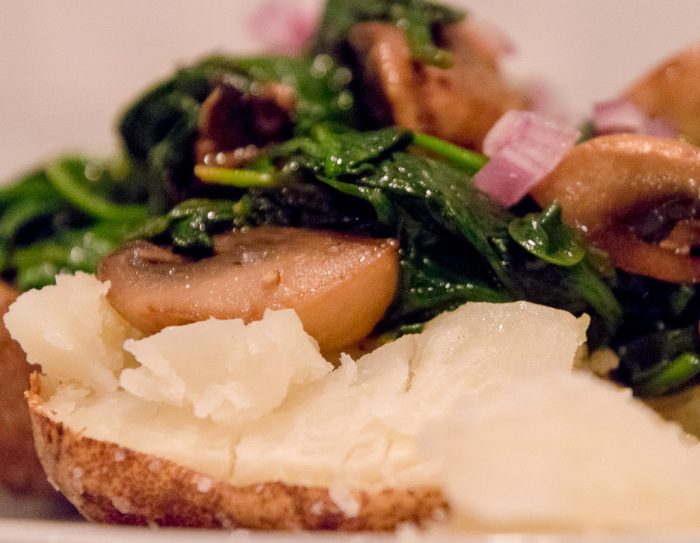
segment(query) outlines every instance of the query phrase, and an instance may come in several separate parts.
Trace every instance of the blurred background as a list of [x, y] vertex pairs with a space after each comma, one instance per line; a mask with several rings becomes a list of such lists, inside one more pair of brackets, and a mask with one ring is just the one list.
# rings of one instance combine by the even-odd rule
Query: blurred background
[[[29, 2], [2, 0], [0, 20], [0, 180], [5, 180], [55, 153], [76, 150], [108, 154], [115, 146], [114, 122], [123, 105], [149, 84], [170, 72], [173, 68], [214, 50], [248, 52], [261, 48], [261, 40], [246, 24], [265, 0], [119, 0], [36, 0]], [[700, 2], [694, 0], [530, 0], [453, 0], [455, 4], [467, 6], [475, 17], [498, 25], [515, 45], [515, 55], [508, 60], [508, 68], [518, 80], [551, 88], [564, 108], [579, 116], [587, 113], [593, 101], [612, 97], [669, 54], [699, 39]], [[305, 10], [319, 4], [314, 0], [276, 0]]]

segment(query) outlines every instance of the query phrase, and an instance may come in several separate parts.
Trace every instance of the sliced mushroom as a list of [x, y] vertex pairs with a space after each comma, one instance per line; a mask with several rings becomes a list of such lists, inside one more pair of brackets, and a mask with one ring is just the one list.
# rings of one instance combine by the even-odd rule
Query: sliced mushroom
[[316, 338], [326, 353], [355, 343], [368, 335], [383, 316], [395, 293], [398, 276], [398, 244], [392, 240], [367, 238], [325, 231], [274, 227], [261, 227], [237, 230], [215, 237], [214, 256], [194, 261], [145, 241], [133, 242], [103, 259], [99, 271], [99, 278], [112, 282], [108, 297], [116, 309], [132, 324], [146, 333], [154, 333], [168, 326], [215, 318], [241, 318], [247, 321], [260, 319], [266, 309], [292, 308], [296, 310], [307, 332]]
[[[692, 256], [691, 251], [678, 247], [679, 231], [685, 220], [692, 220], [700, 207], [700, 149], [683, 141], [639, 135], [619, 134], [595, 138], [573, 148], [551, 174], [531, 193], [543, 207], [556, 200], [561, 204], [563, 221], [577, 228], [596, 245], [608, 252], [617, 267], [629, 272], [672, 282], [700, 282], [700, 258]], [[660, 223], [669, 222], [664, 228], [670, 243], [652, 239], [639, 226], [648, 215], [657, 215], [653, 218]], [[663, 210], [680, 206], [666, 206], [670, 202], [684, 202], [689, 216], [663, 216]]]
[[627, 96], [651, 117], [659, 117], [668, 121], [684, 136], [694, 143], [700, 144], [700, 42], [674, 56], [657, 67], [627, 91]]
[[480, 149], [485, 136], [496, 121], [509, 109], [522, 109], [527, 105], [522, 94], [507, 85], [499, 69], [496, 54], [474, 27], [468, 24], [447, 26], [442, 34], [443, 46], [454, 54], [455, 64], [447, 69], [422, 64], [414, 61], [402, 30], [388, 23], [368, 22], [355, 25], [350, 36], [350, 42], [358, 57], [364, 84], [372, 90], [368, 105], [379, 125], [396, 124], [409, 129], [426, 132], [466, 147]]
[[224, 81], [216, 87], [203, 104], [199, 119], [199, 138], [196, 145], [197, 162], [226, 167], [240, 167], [257, 156], [260, 149], [272, 143], [281, 141], [293, 136], [293, 125], [292, 116], [296, 106], [294, 91], [286, 85], [275, 83], [269, 83], [262, 86], [255, 92], [243, 90], [234, 84]]

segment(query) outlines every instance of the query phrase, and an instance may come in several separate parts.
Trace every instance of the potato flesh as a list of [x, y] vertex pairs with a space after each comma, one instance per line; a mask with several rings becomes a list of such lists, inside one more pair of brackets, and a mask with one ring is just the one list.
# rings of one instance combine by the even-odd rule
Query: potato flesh
[[[111, 442], [161, 458], [168, 459], [216, 478], [227, 479], [231, 468], [231, 448], [232, 434], [222, 430], [221, 426], [210, 421], [200, 419], [183, 409], [145, 400], [121, 390], [97, 396], [85, 389], [64, 384], [45, 404], [45, 411], [52, 413], [68, 427], [77, 430], [84, 430], [83, 435], [95, 439]], [[159, 468], [155, 461], [151, 467], [154, 471]]]
[[667, 424], [631, 396], [630, 392], [583, 373], [551, 372], [532, 376], [505, 389], [496, 390], [481, 401], [461, 400], [449, 414], [424, 434], [425, 453], [438, 459], [440, 482], [452, 507], [455, 523], [473, 527], [476, 521], [486, 530], [535, 530], [570, 531], [585, 527], [589, 530], [610, 531], [689, 529], [700, 527], [700, 452], [676, 426]]
[[565, 371], [571, 368], [578, 346], [584, 342], [587, 319], [577, 320], [569, 314], [546, 307], [520, 302], [511, 304], [468, 304], [453, 312], [444, 314], [430, 323], [422, 335], [405, 337], [357, 360], [355, 374], [351, 360], [315, 387], [299, 391], [269, 417], [244, 433], [236, 448], [236, 462], [232, 481], [240, 485], [262, 480], [269, 471], [268, 455], [279, 456], [274, 463], [280, 466], [278, 476], [307, 484], [347, 483], [362, 480], [393, 485], [428, 484], [432, 477], [432, 468], [415, 449], [415, 437], [425, 425], [447, 413], [456, 400], [464, 395], [479, 396], [494, 388], [505, 386], [532, 373], [554, 370]]
[[95, 281], [94, 277], [87, 274], [79, 273], [74, 276], [57, 276], [56, 285], [23, 293], [12, 306], [4, 318], [13, 338], [21, 344], [30, 363], [42, 365], [43, 371], [60, 380], [74, 380], [101, 393], [117, 390], [118, 384], [116, 372], [126, 365], [129, 356], [121, 347], [126, 338], [139, 336], [116, 312], [105, 298], [109, 285]]
[[291, 309], [276, 312], [268, 311], [262, 320], [245, 325], [242, 320], [209, 320], [166, 329], [148, 338], [127, 341], [124, 346], [142, 366], [123, 370], [120, 376], [120, 384], [128, 392], [144, 399], [177, 406], [190, 405], [196, 418], [208, 418], [223, 425], [242, 424], [263, 415], [279, 405], [287, 395], [290, 386], [319, 379], [331, 371], [333, 366], [322, 357], [315, 342], [304, 333], [300, 320]]
[[[230, 340], [196, 330], [213, 324], [221, 336], [223, 323], [212, 321], [175, 327], [145, 339], [126, 342], [135, 358], [120, 350], [107, 359], [105, 370], [118, 358], [124, 365], [113, 372], [125, 387], [105, 393], [93, 385], [78, 365], [67, 365], [58, 373], [51, 362], [45, 366], [51, 381], [62, 381], [48, 404], [57, 418], [85, 435], [161, 456], [218, 478], [223, 472], [234, 485], [277, 480], [290, 484], [373, 486], [387, 484], [412, 485], [429, 483], [433, 468], [417, 452], [414, 439], [422, 426], [443, 415], [461, 394], [481, 395], [487, 382], [499, 387], [528, 373], [550, 368], [568, 371], [585, 336], [586, 319], [578, 320], [566, 312], [525, 303], [503, 304], [471, 304], [433, 321], [422, 335], [405, 337], [355, 361], [345, 356], [341, 367], [323, 376], [328, 369], [297, 321], [294, 326], [284, 314], [271, 313], [254, 325], [235, 324], [237, 331]], [[217, 419], [214, 411], [203, 412], [197, 403], [208, 399], [208, 385], [227, 385], [247, 389], [255, 408], [232, 409]], [[104, 297], [104, 290], [97, 281], [80, 295], [68, 277], [60, 279], [58, 288], [74, 296], [71, 307], [53, 305], [52, 312], [80, 312], [105, 324], [106, 312], [96, 312], [93, 297]], [[45, 333], [23, 341], [29, 355], [47, 352]], [[276, 371], [277, 365], [298, 351], [298, 359], [287, 371]], [[26, 303], [11, 307], [25, 319], [35, 314]], [[63, 345], [72, 345], [83, 337], [79, 326]], [[42, 290], [34, 295], [55, 298], [55, 290]], [[232, 348], [237, 354], [227, 361], [219, 355]], [[71, 350], [55, 355], [56, 362], [70, 357]], [[265, 378], [251, 377], [263, 363]], [[197, 358], [197, 344], [203, 345], [204, 358]], [[66, 386], [82, 392], [67, 394]], [[142, 380], [127, 382], [137, 373]], [[237, 342], [245, 344], [245, 348], [230, 347]], [[512, 346], [522, 351], [514, 358]], [[119, 398], [129, 398], [118, 407]], [[184, 387], [171, 386], [179, 380]], [[39, 298], [38, 307], [47, 305]]]
[[[570, 370], [584, 337], [587, 319], [577, 319], [564, 312], [527, 303], [471, 304], [433, 320], [420, 335], [405, 337], [355, 361], [345, 356], [340, 367], [324, 376], [300, 370], [282, 401], [255, 421], [226, 425], [196, 416], [193, 404], [146, 400], [123, 390], [101, 392], [91, 385], [90, 375], [73, 364], [56, 373], [50, 363], [43, 389], [49, 398], [42, 408], [51, 418], [86, 436], [173, 461], [207, 476], [237, 485], [278, 481], [293, 485], [321, 485], [342, 497], [345, 488], [410, 487], [440, 484], [451, 504], [453, 526], [469, 530], [606, 530], [662, 530], [700, 527], [700, 452], [676, 426], [666, 425], [627, 392]], [[51, 335], [39, 334], [22, 347], [35, 354], [48, 348], [71, 347], [83, 332], [77, 328], [69, 340], [51, 342]], [[21, 303], [10, 308], [9, 331], [21, 333], [30, 306]], [[97, 307], [93, 301], [76, 296], [70, 308], [55, 303], [50, 310], [69, 313]], [[114, 353], [104, 364], [107, 369], [118, 359], [125, 365], [114, 370], [115, 376], [139, 366], [138, 362]], [[275, 331], [274, 316], [258, 322], [256, 334]], [[307, 338], [298, 324], [285, 328], [286, 338]], [[155, 349], [145, 355], [149, 368], [168, 351]], [[57, 288], [76, 295], [75, 285], [64, 277]], [[104, 296], [95, 279], [85, 298]], [[184, 326], [185, 333], [176, 346], [193, 341]], [[103, 324], [110, 319], [109, 312], [96, 312]], [[245, 365], [255, 356], [235, 361]], [[49, 289], [48, 300], [58, 299]], [[255, 343], [265, 351], [265, 341]]]

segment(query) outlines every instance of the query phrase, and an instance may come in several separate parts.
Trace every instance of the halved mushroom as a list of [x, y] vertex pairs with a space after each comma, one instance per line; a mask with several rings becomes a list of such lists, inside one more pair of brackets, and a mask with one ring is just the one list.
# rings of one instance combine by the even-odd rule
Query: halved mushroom
[[657, 67], [629, 89], [626, 94], [629, 98], [651, 117], [659, 117], [668, 121], [685, 137], [696, 144], [700, 143], [700, 42], [674, 56]]
[[679, 247], [679, 243], [694, 243], [690, 224], [700, 213], [700, 149], [683, 141], [639, 135], [619, 134], [595, 138], [573, 148], [553, 172], [531, 192], [540, 205], [546, 206], [556, 200], [561, 204], [563, 221], [575, 227], [596, 245], [608, 252], [617, 267], [629, 272], [672, 282], [700, 282], [700, 258], [693, 255], [692, 247]]
[[214, 237], [214, 256], [199, 260], [192, 260], [145, 241], [134, 241], [102, 260], [99, 271], [99, 279], [111, 281], [109, 299], [118, 312], [137, 328], [147, 333], [154, 333], [168, 326], [215, 318], [241, 318], [247, 322], [262, 318], [265, 309], [292, 308], [296, 310], [307, 332], [316, 338], [324, 351], [330, 352], [355, 343], [367, 336], [383, 316], [394, 296], [398, 278], [398, 244], [393, 240], [367, 238], [326, 231], [273, 227], [261, 227], [237, 230]]
[[478, 30], [469, 24], [451, 25], [445, 28], [441, 37], [443, 47], [453, 53], [455, 62], [453, 66], [446, 69], [415, 62], [402, 30], [389, 23], [367, 22], [355, 25], [350, 36], [350, 42], [358, 57], [364, 84], [372, 90], [368, 106], [378, 123], [383, 125], [394, 124], [410, 129], [429, 133], [466, 147], [480, 149], [484, 138], [495, 122], [509, 109], [523, 109], [527, 104], [523, 95], [508, 85], [499, 70], [496, 53], [484, 41]]

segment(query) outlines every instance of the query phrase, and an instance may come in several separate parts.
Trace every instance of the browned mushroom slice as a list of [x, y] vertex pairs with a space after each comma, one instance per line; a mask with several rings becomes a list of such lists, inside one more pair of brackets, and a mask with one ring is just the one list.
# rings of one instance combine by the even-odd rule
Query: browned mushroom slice
[[257, 156], [259, 149], [268, 145], [291, 137], [293, 133], [292, 115], [295, 108], [295, 98], [293, 90], [288, 86], [277, 83], [269, 83], [260, 87], [256, 93], [242, 90], [234, 84], [224, 82], [217, 86], [204, 103], [201, 110], [199, 120], [199, 139], [196, 145], [196, 155], [199, 163], [228, 167], [239, 167]]
[[480, 149], [484, 138], [492, 126], [508, 109], [523, 109], [527, 104], [522, 94], [508, 86], [499, 70], [495, 53], [483, 43], [480, 36], [471, 25], [451, 25], [443, 31], [443, 46], [454, 54], [455, 63], [449, 70], [414, 62], [402, 31], [389, 23], [367, 22], [355, 26], [350, 37], [351, 44], [357, 54], [365, 85], [370, 89], [368, 105], [379, 125], [396, 124], [409, 129], [423, 131], [466, 147]]
[[627, 96], [651, 117], [659, 117], [671, 122], [676, 129], [685, 137], [696, 144], [700, 144], [700, 43], [685, 50], [669, 59], [656, 68], [637, 83], [627, 92]]
[[260, 319], [266, 309], [292, 308], [296, 310], [307, 332], [316, 338], [323, 350], [329, 352], [354, 343], [367, 336], [382, 317], [395, 295], [398, 273], [398, 246], [394, 240], [367, 238], [323, 231], [274, 227], [262, 227], [239, 230], [216, 236], [213, 257], [193, 261], [145, 241], [135, 241], [102, 260], [99, 272], [100, 279], [112, 282], [108, 297], [116, 309], [132, 324], [146, 333], [154, 333], [168, 326], [203, 320], [210, 318], [241, 318], [247, 321]]
[[[616, 266], [628, 272], [676, 283], [700, 283], [700, 259], [693, 251], [698, 241], [693, 225], [700, 209], [700, 149], [683, 141], [642, 135], [618, 134], [594, 138], [571, 149], [555, 170], [531, 192], [543, 207], [557, 200], [561, 205], [563, 219], [600, 247], [608, 252]], [[644, 224], [649, 216], [658, 224], [661, 236], [652, 236]]]
[[[27, 362], [24, 353], [19, 345], [12, 340], [4, 324], [0, 323], [0, 485], [15, 492], [46, 495], [56, 494], [46, 481], [46, 477], [34, 450], [30, 418], [24, 398], [24, 392], [29, 388], [29, 378], [32, 368]], [[0, 281], [0, 317], [5, 314], [8, 307], [17, 296], [17, 292], [5, 283]]]

